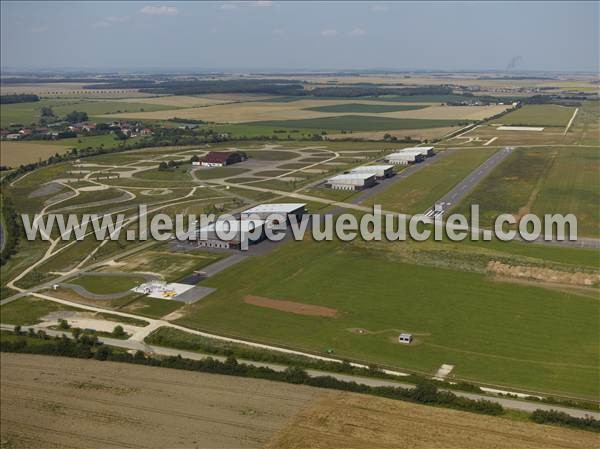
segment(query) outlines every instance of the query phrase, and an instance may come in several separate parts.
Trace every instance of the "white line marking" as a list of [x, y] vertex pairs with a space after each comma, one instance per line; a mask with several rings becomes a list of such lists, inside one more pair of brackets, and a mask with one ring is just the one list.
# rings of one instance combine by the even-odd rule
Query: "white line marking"
[[495, 141], [498, 137], [496, 136], [492, 138], [482, 145], [486, 146], [490, 144]]
[[576, 108], [570, 120], [565, 129], [564, 134], [565, 135], [566, 135], [574, 120], [578, 112], [579, 108]]

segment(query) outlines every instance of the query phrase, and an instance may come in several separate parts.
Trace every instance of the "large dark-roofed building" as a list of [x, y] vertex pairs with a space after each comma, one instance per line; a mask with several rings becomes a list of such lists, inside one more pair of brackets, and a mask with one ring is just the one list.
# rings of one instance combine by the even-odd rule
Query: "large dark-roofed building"
[[201, 159], [201, 165], [211, 167], [219, 167], [229, 165], [240, 162], [244, 159], [242, 155], [238, 152], [218, 152], [210, 151], [205, 157]]

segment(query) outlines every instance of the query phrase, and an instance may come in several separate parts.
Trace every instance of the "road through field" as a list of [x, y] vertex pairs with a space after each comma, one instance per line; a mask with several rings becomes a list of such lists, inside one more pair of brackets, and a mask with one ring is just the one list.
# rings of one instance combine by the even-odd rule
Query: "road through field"
[[[528, 412], [532, 412], [537, 409], [546, 410], [557, 410], [579, 418], [590, 416], [600, 420], [600, 412], [570, 408], [536, 402], [528, 402], [520, 400], [489, 396], [481, 394], [458, 391], [452, 391], [458, 396], [476, 400], [488, 400], [499, 404], [506, 408]], [[99, 341], [111, 346], [163, 356], [179, 356], [193, 360], [202, 360], [210, 357], [224, 362], [225, 357], [146, 344], [144, 341], [130, 339], [126, 340], [115, 339], [106, 337], [98, 337]], [[349, 382], [355, 382], [373, 387], [382, 386], [398, 387], [412, 389], [416, 385], [385, 379], [369, 378], [345, 374], [320, 371], [308, 369], [307, 373], [311, 376], [315, 377], [327, 375], [339, 380]], [[171, 327], [182, 328], [155, 319], [146, 329], [135, 336], [142, 339], [162, 325]], [[259, 367], [264, 367], [279, 371], [283, 371], [288, 367], [283, 365], [239, 359], [239, 362]], [[55, 336], [65, 335], [69, 338], [73, 338], [71, 334], [60, 331], [49, 330], [43, 329], [48, 335]], [[0, 330], [13, 330], [14, 326], [0, 323]], [[42, 329], [38, 326], [22, 326], [22, 330], [27, 331], [30, 327], [36, 331]]]

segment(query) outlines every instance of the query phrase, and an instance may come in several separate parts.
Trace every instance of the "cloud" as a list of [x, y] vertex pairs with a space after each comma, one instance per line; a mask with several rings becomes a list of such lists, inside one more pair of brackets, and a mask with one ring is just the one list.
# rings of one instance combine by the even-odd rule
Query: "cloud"
[[258, 0], [256, 1], [229, 1], [221, 4], [220, 9], [225, 10], [233, 10], [239, 7], [255, 7], [266, 8], [274, 6], [274, 4], [272, 1], [264, 0]]
[[95, 28], [108, 28], [117, 23], [122, 23], [126, 22], [130, 20], [130, 17], [126, 16], [109, 16], [104, 19], [97, 22], [92, 25]]
[[389, 6], [385, 4], [373, 4], [369, 7], [371, 11], [380, 12], [388, 11], [389, 10]]
[[110, 16], [105, 19], [107, 22], [114, 23], [120, 23], [129, 21], [130, 17], [126, 16]]
[[358, 37], [363, 36], [367, 34], [366, 30], [356, 27], [358, 28], [354, 28], [349, 34], [351, 36], [356, 36]]
[[282, 36], [286, 34], [285, 30], [281, 29], [275, 29], [271, 32], [275, 35]]
[[326, 30], [322, 30], [320, 34], [324, 37], [334, 37], [338, 35], [338, 33], [336, 29], [324, 29]]
[[175, 6], [171, 6], [163, 5], [159, 6], [145, 5], [140, 11], [141, 13], [151, 15], [178, 15], [178, 10]]
[[43, 33], [48, 31], [48, 27], [46, 26], [36, 26], [38, 27], [34, 27], [30, 28], [30, 32], [35, 33]]

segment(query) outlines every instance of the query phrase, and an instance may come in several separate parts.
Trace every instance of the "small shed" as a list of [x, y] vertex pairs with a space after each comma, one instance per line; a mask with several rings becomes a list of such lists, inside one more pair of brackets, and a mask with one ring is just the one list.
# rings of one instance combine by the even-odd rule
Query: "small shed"
[[412, 334], [408, 333], [401, 333], [398, 340], [400, 344], [401, 343], [404, 344], [409, 344], [413, 341], [413, 337]]

